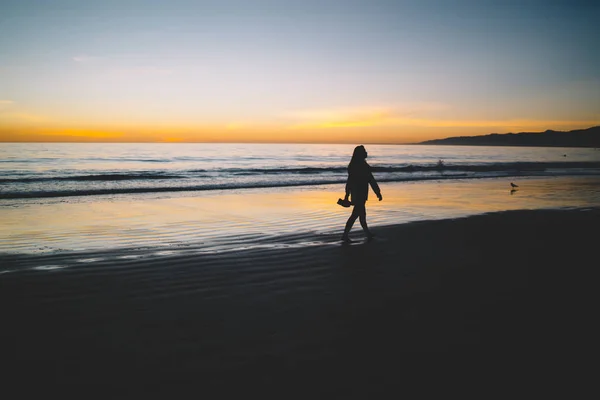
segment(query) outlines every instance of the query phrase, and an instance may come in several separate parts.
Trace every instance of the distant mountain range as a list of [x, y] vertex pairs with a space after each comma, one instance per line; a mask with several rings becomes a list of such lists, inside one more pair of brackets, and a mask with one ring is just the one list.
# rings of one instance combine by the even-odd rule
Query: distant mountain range
[[494, 133], [486, 135], [474, 136], [466, 136], [454, 137], [425, 141], [418, 144], [437, 145], [461, 145], [484, 146], [527, 146], [550, 147], [587, 147], [600, 148], [600, 126], [590, 128], [568, 131], [559, 131], [547, 130], [543, 132], [532, 132], [510, 133], [502, 134]]

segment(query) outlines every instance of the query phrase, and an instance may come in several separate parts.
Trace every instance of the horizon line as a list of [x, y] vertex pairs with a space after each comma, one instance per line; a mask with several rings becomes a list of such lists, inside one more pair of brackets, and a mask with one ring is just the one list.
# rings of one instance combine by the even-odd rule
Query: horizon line
[[[290, 141], [281, 142], [273, 141], [222, 141], [224, 142], [216, 141], [137, 141], [0, 141], [0, 144], [8, 143], [13, 144], [22, 144], [26, 143], [37, 144], [45, 144], [49, 143], [62, 144], [97, 144], [101, 143], [106, 144], [184, 144], [346, 144], [350, 145], [356, 142], [312, 142]], [[423, 143], [421, 142], [405, 142], [401, 143], [391, 142], [359, 142], [366, 145], [415, 145]]]

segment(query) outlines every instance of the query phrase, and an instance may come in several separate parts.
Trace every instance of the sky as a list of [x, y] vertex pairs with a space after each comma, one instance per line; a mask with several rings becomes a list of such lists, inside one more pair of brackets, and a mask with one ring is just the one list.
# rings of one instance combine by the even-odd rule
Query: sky
[[0, 0], [0, 141], [7, 142], [321, 142], [344, 143], [410, 143], [451, 136], [530, 131], [580, 129], [600, 124], [600, 2], [571, 0], [438, 1], [366, 0], [212, 0], [99, 0], [94, 2], [63, 0]]

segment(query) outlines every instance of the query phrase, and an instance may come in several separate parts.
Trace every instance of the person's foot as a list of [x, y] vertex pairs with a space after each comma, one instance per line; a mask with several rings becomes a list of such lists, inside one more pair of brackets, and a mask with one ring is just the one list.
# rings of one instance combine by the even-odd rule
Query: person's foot
[[342, 234], [341, 241], [345, 243], [349, 243], [352, 242], [352, 241], [347, 234], [344, 234], [343, 236]]
[[366, 234], [366, 237], [367, 241], [372, 241], [374, 239], [375, 235], [374, 235], [370, 232]]

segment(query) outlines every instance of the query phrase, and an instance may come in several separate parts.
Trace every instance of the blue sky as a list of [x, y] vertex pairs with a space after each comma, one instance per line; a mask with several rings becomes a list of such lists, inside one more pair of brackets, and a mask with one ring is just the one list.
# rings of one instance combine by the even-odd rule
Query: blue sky
[[78, 139], [119, 140], [246, 141], [258, 140], [313, 141], [409, 142], [457, 134], [481, 134], [490, 132], [580, 128], [600, 122], [600, 35], [598, 2], [568, 1], [341, 1], [97, 1], [2, 1], [0, 17], [0, 134], [9, 140], [63, 140]]

